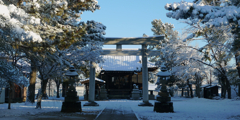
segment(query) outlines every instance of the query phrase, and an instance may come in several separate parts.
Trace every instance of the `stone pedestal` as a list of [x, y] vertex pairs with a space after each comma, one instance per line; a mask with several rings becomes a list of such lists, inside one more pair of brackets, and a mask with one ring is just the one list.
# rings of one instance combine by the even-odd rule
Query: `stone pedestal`
[[171, 97], [169, 97], [169, 93], [166, 91], [162, 91], [164, 92], [159, 92], [157, 98], [157, 102], [155, 102], [154, 107], [154, 111], [163, 113], [164, 112], [174, 112], [173, 109], [173, 102], [171, 102]]
[[61, 112], [82, 112], [81, 103], [79, 100], [78, 95], [77, 97], [77, 92], [73, 90], [72, 92], [72, 90], [68, 90], [67, 95], [66, 93], [67, 97], [66, 95], [64, 102], [62, 103], [62, 107]]
[[173, 102], [155, 102], [154, 107], [154, 111], [163, 113], [166, 112], [174, 112], [173, 109]]
[[140, 96], [140, 92], [139, 89], [133, 89], [132, 92], [132, 99], [135, 100], [139, 100]]
[[149, 100], [155, 100], [155, 95], [153, 95], [153, 91], [151, 90], [150, 89]]
[[108, 99], [107, 96], [107, 92], [105, 88], [105, 86], [103, 86], [102, 88], [101, 86], [100, 95], [100, 100], [104, 100]]

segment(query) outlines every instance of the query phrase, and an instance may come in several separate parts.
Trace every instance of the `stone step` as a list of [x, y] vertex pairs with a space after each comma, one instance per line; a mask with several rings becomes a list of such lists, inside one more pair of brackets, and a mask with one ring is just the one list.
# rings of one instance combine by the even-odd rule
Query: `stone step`
[[109, 95], [109, 99], [126, 99], [130, 98], [130, 95]]

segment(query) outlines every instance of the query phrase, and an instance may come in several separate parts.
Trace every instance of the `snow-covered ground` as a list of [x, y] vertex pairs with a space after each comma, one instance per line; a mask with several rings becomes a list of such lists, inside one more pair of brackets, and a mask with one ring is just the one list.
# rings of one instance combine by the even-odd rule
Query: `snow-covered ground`
[[[153, 107], [140, 107], [137, 105], [143, 101], [139, 100], [128, 100], [122, 99], [103, 101], [95, 101], [101, 106], [97, 107], [90, 107], [82, 106], [82, 110], [84, 111], [84, 114], [93, 114], [97, 115], [106, 107], [114, 108], [118, 106], [126, 106], [131, 107], [133, 111], [140, 120], [166, 120], [170, 119], [185, 120], [215, 120], [236, 119], [240, 119], [240, 100], [229, 99], [219, 100], [212, 100], [201, 98], [187, 98], [173, 97], [172, 100], [174, 107], [174, 113], [157, 113], [153, 111]], [[25, 103], [14, 103], [10, 105], [12, 105], [11, 110], [8, 110], [7, 107], [8, 104], [0, 104], [0, 119], [17, 119], [18, 116], [29, 115], [35, 115], [40, 113], [57, 112], [61, 110], [62, 103], [62, 99], [42, 100], [42, 109], [35, 109], [35, 104], [25, 105]], [[82, 105], [87, 102], [88, 101], [82, 101]], [[154, 99], [149, 101], [154, 104]]]

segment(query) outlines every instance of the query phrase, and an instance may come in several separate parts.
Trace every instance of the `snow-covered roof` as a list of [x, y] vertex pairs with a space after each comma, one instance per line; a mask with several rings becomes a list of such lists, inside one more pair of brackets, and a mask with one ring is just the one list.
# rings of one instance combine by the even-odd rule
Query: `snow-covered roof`
[[157, 73], [157, 76], [172, 76], [170, 75], [172, 74], [167, 71], [163, 72], [161, 71]]
[[[105, 83], [105, 81], [98, 78], [95, 78], [95, 81], [99, 81], [100, 82]], [[81, 83], [87, 81], [91, 80], [89, 79], [91, 78], [87, 78], [83, 80], [80, 80]]]
[[[142, 62], [142, 56], [102, 56], [104, 60], [104, 63], [100, 63], [99, 66], [99, 67], [103, 69], [101, 70], [110, 71], [130, 71], [141, 70], [142, 66], [141, 60]], [[151, 68], [156, 67], [154, 63], [148, 61], [148, 68]]]
[[209, 84], [201, 86], [201, 88], [204, 88], [205, 87], [207, 88], [216, 87], [214, 86], [221, 87], [217, 85], [212, 85]]

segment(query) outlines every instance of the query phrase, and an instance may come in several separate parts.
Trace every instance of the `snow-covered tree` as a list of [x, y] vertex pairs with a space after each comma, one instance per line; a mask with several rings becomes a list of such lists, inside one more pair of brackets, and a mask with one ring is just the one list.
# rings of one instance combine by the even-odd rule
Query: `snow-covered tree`
[[[150, 49], [152, 49], [161, 50], [159, 56], [154, 56], [150, 58], [150, 60], [156, 62], [154, 61], [158, 61], [162, 62], [158, 64], [161, 64], [163, 61], [167, 67], [171, 70], [171, 67], [173, 63], [172, 59], [174, 55], [174, 52], [170, 52], [166, 54], [164, 53], [167, 53], [163, 50], [161, 49], [164, 48], [167, 44], [171, 44], [171, 42], [176, 41], [178, 40], [179, 36], [178, 37], [178, 32], [173, 30], [174, 27], [175, 26], [169, 23], [164, 23], [160, 20], [155, 19], [151, 22], [152, 24], [152, 30], [154, 35], [164, 35], [164, 40], [161, 40], [159, 44], [151, 46], [150, 45]], [[169, 54], [168, 55], [168, 56], [165, 55]]]
[[[230, 1], [226, 3], [225, 4], [225, 5], [221, 7], [219, 6], [214, 6], [204, 5], [204, 3], [200, 2], [195, 3], [183, 2], [178, 3], [168, 4], [164, 7], [168, 10], [173, 11], [168, 13], [167, 12], [167, 16], [171, 18], [177, 19], [186, 19], [191, 20], [191, 25], [195, 25], [202, 24], [202, 28], [204, 28], [205, 29], [201, 29], [190, 36], [187, 39], [200, 36], [198, 35], [206, 33], [207, 32], [203, 31], [209, 29], [214, 30], [214, 27], [228, 26], [226, 27], [230, 28], [231, 32], [234, 36], [232, 37], [234, 38], [232, 43], [233, 47], [231, 49], [236, 58], [237, 67], [238, 67], [240, 72], [240, 68], [238, 64], [238, 56], [239, 47], [238, 49], [239, 40], [238, 33], [239, 29], [238, 24], [239, 26], [239, 22], [238, 22], [240, 17], [238, 16], [239, 10], [238, 6], [234, 4], [234, 5], [231, 4], [235, 1]], [[229, 81], [226, 81], [227, 90], [229, 94], [228, 98], [231, 98], [231, 90]], [[220, 59], [224, 60], [228, 61], [226, 60], [230, 58], [228, 56], [224, 56], [226, 57]], [[226, 54], [224, 50], [221, 55]], [[226, 70], [224, 73], [222, 69], [222, 74], [226, 74]], [[217, 41], [215, 42], [216, 44], [219, 39], [213, 39]], [[222, 64], [221, 62], [219, 65]], [[227, 79], [226, 76], [225, 79]]]
[[[195, 49], [194, 49], [190, 46], [188, 46], [183, 44], [177, 47], [179, 47], [176, 51], [177, 56], [174, 59], [175, 66], [172, 69], [172, 73], [180, 79], [185, 81], [185, 83], [189, 86], [191, 94], [191, 97], [193, 97], [192, 91], [191, 84], [195, 84], [197, 88], [200, 88], [203, 78], [206, 78], [206, 69], [204, 65], [197, 62], [196, 60], [201, 60], [203, 56], [201, 53], [200, 53]], [[200, 96], [200, 91], [199, 89], [197, 95]]]
[[[219, 78], [223, 90], [222, 95], [225, 99], [225, 95], [227, 88], [230, 88], [229, 80], [228, 79], [227, 74], [226, 74], [229, 68], [228, 64], [233, 56], [232, 52], [230, 51], [233, 42], [232, 35], [229, 31], [229, 27], [225, 26], [219, 27], [215, 27], [209, 28], [199, 23], [195, 24], [192, 24], [193, 20], [187, 20], [189, 21], [185, 21], [185, 23], [189, 24], [190, 28], [187, 29], [187, 31], [191, 31], [191, 33], [190, 37], [186, 38], [188, 41], [197, 40], [201, 39], [202, 40], [207, 44], [200, 48], [199, 47], [198, 51], [203, 53], [204, 55], [202, 60], [197, 60], [197, 61], [210, 67], [214, 69], [216, 74], [216, 75], [222, 79]], [[194, 33], [195, 37], [199, 37], [200, 35], [200, 38], [188, 39], [191, 38]], [[231, 93], [230, 89], [229, 89], [228, 93]], [[221, 74], [223, 75], [217, 75], [217, 74]]]
[[[178, 32], [173, 30], [174, 26], [172, 24], [166, 23], [165, 24], [160, 21], [162, 20], [153, 20], [152, 23], [153, 26], [152, 30], [154, 33], [154, 35], [163, 35], [165, 36], [165, 40], [161, 41], [161, 44], [154, 46], [155, 48], [160, 50], [160, 56], [154, 57], [152, 57], [152, 60], [157, 60], [159, 61], [155, 64], [160, 64], [164, 62], [168, 68], [172, 71], [172, 76], [171, 83], [180, 83], [179, 86], [184, 87], [183, 84], [185, 85], [185, 83], [189, 83], [187, 85], [191, 86], [189, 80], [191, 80], [199, 89], [201, 84], [204, 77], [206, 77], [205, 72], [204, 66], [202, 63], [201, 65], [192, 59], [196, 59], [201, 60], [203, 56], [195, 49], [198, 49], [191, 46], [189, 46], [181, 40], [183, 39], [178, 36]], [[200, 98], [200, 90], [198, 90], [198, 95]], [[199, 65], [200, 66], [196, 66], [195, 64]], [[194, 96], [191, 93], [192, 97]]]
[[[39, 69], [40, 74], [42, 82], [42, 87], [40, 95], [39, 93], [38, 103], [36, 107], [37, 108], [39, 108], [41, 104], [41, 98], [44, 93], [44, 90], [46, 90], [46, 86], [48, 79], [62, 79], [59, 81], [63, 81], [65, 79], [69, 79], [64, 76], [63, 76], [67, 71], [65, 69], [74, 64], [75, 68], [79, 68], [83, 66], [85, 66], [86, 61], [92, 61], [98, 63], [103, 60], [100, 56], [100, 54], [102, 50], [103, 41], [105, 38], [103, 35], [105, 34], [106, 26], [98, 22], [92, 21], [87, 21], [87, 23], [83, 23], [83, 22], [80, 24], [86, 24], [86, 28], [87, 34], [82, 37], [82, 41], [76, 42], [70, 46], [66, 49], [63, 50], [57, 49], [57, 51], [53, 54], [51, 59], [44, 59], [46, 60], [40, 62]], [[77, 72], [80, 73], [82, 69], [77, 69]]]
[[13, 87], [15, 83], [16, 84], [20, 86], [27, 86], [29, 82], [27, 78], [19, 71], [19, 69], [14, 66], [10, 63], [8, 63], [4, 61], [0, 61], [0, 77], [1, 75], [0, 83], [0, 87], [4, 87], [9, 88], [9, 93], [8, 97], [9, 95], [8, 105], [8, 109], [11, 109], [11, 103], [13, 91]]
[[58, 49], [64, 49], [70, 46], [77, 41], [81, 41], [81, 37], [86, 34], [85, 27], [79, 24], [80, 20], [80, 15], [85, 11], [94, 11], [100, 8], [96, 0], [49, 0], [51, 1], [45, 0], [15, 0], [11, 1], [5, 0], [0, 0], [0, 30], [1, 40], [3, 40], [11, 45], [14, 43], [18, 43], [16, 48], [20, 51], [25, 53], [31, 61], [32, 69], [30, 77], [30, 84], [29, 89], [30, 97], [29, 101], [34, 102], [34, 94], [33, 92], [35, 88], [34, 85], [35, 85], [36, 75], [37, 70], [35, 61], [50, 54], [45, 54], [46, 52], [50, 53], [54, 53], [56, 50], [56, 44], [58, 47]]

